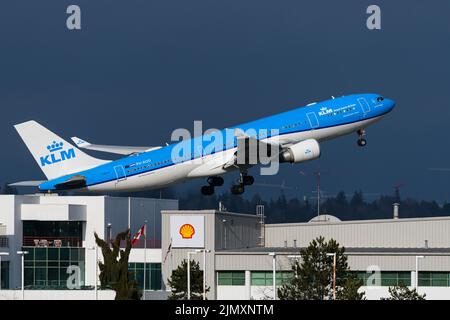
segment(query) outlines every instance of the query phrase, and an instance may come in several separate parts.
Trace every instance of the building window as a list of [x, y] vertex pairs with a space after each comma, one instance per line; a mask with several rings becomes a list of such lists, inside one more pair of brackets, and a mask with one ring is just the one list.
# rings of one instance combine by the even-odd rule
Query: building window
[[450, 286], [450, 273], [448, 272], [433, 272], [419, 271], [419, 286], [435, 286], [446, 287]]
[[[255, 271], [251, 273], [251, 285], [254, 286], [272, 286], [273, 284], [273, 272], [271, 271]], [[280, 272], [276, 272], [276, 285], [281, 285], [289, 283], [292, 280], [293, 276], [293, 272], [291, 271], [278, 271]]]
[[23, 221], [23, 246], [54, 247], [82, 247], [82, 222], [78, 221]]
[[9, 246], [9, 244], [8, 237], [4, 236], [0, 236], [0, 248], [8, 248]]
[[80, 288], [84, 287], [85, 271], [85, 248], [62, 248], [48, 247], [44, 248], [36, 247], [24, 247], [23, 250], [30, 252], [25, 257], [24, 282], [26, 289], [67, 289], [67, 279], [71, 275], [67, 273], [69, 266], [74, 266], [79, 267], [80, 273]]
[[[145, 268], [146, 278], [146, 283], [145, 290], [162, 290], [162, 284], [161, 263], [147, 263]], [[144, 263], [129, 263], [128, 268], [132, 276], [137, 282], [140, 289], [143, 289], [144, 279]]]
[[9, 261], [2, 261], [1, 264], [1, 276], [0, 289], [9, 289]]
[[363, 271], [361, 272], [356, 272], [356, 276], [363, 281], [363, 286], [375, 286], [378, 280], [381, 286], [398, 286], [402, 284], [407, 286], [411, 286], [411, 273], [408, 271], [384, 271], [380, 272], [380, 279], [376, 279], [375, 273], [368, 273]]
[[245, 284], [245, 271], [219, 271], [218, 274], [218, 285], [230, 286], [244, 286]]

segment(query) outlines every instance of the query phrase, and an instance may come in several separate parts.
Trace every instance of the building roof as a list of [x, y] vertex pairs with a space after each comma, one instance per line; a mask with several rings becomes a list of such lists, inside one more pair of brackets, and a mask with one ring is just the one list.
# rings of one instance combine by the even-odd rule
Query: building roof
[[413, 218], [383, 219], [359, 220], [333, 221], [332, 219], [324, 221], [322, 220], [319, 221], [312, 219], [308, 222], [290, 223], [266, 224], [266, 226], [275, 227], [300, 226], [315, 224], [328, 225], [335, 225], [358, 224], [369, 224], [390, 223], [413, 222], [440, 221], [450, 221], [450, 216], [441, 216], [439, 217], [423, 217]]

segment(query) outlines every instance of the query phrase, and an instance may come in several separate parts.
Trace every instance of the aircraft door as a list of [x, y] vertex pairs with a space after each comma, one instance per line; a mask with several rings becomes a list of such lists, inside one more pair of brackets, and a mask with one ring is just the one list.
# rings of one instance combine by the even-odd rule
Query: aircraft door
[[316, 113], [312, 112], [306, 114], [310, 125], [311, 130], [312, 129], [314, 129], [320, 126], [319, 125], [318, 119], [316, 115]]
[[117, 165], [119, 166], [115, 166], [114, 169], [116, 176], [117, 182], [119, 182], [127, 179], [126, 174], [123, 166], [121, 165]]
[[358, 98], [357, 100], [363, 112], [364, 117], [369, 111], [370, 113], [370, 106], [365, 98]]

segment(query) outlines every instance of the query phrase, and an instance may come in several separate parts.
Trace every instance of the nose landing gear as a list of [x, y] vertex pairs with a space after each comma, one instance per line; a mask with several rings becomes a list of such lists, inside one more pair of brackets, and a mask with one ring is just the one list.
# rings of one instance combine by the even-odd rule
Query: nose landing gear
[[358, 137], [359, 137], [357, 141], [358, 146], [362, 147], [366, 146], [367, 142], [367, 140], [363, 137], [367, 134], [366, 133], [364, 129], [361, 129], [357, 131]]

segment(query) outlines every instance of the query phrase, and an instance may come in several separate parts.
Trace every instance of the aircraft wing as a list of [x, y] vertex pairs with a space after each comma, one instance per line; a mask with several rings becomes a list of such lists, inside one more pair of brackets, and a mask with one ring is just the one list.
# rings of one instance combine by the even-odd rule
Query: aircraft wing
[[77, 147], [85, 149], [98, 151], [116, 154], [128, 155], [150, 151], [155, 150], [161, 148], [160, 146], [154, 147], [150, 147], [128, 146], [102, 145], [92, 144], [84, 140], [77, 137], [72, 137], [71, 140], [75, 143]]
[[[224, 170], [225, 169], [232, 166], [239, 166], [239, 163], [247, 163], [249, 159], [253, 157], [253, 160], [260, 161], [259, 156], [259, 152], [260, 148], [265, 148], [262, 150], [266, 150], [268, 156], [272, 158], [278, 157], [278, 155], [282, 148], [280, 144], [264, 142], [253, 137], [247, 135], [240, 129], [236, 128], [234, 133], [237, 139], [237, 151], [233, 159], [229, 159], [223, 166]], [[251, 148], [252, 145], [257, 147]], [[256, 152], [256, 154], [252, 154], [251, 151], [254, 153]]]

